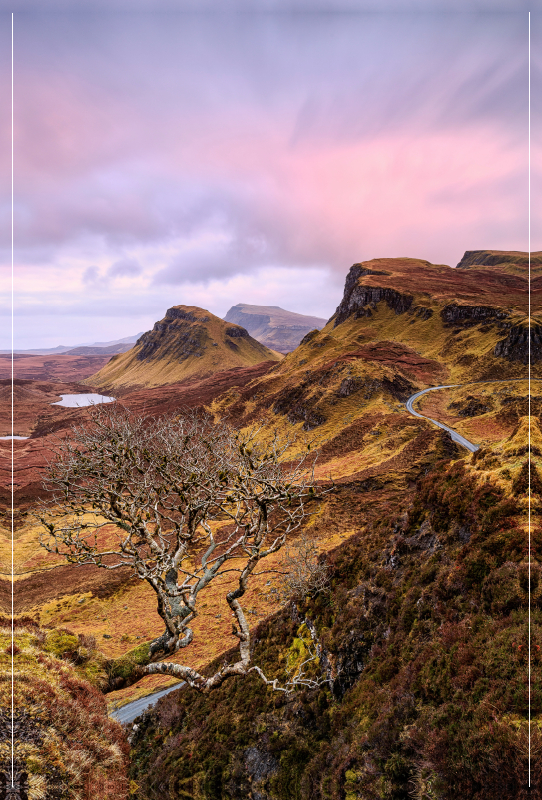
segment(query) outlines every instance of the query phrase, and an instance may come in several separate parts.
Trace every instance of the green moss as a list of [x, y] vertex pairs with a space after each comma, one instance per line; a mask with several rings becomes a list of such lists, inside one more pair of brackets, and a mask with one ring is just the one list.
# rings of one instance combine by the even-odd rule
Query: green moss
[[129, 651], [121, 657], [109, 661], [107, 667], [108, 674], [113, 678], [121, 678], [126, 679], [130, 678], [136, 667], [140, 666], [144, 666], [148, 664], [150, 659], [150, 648], [151, 642], [144, 643]]
[[94, 686], [104, 689], [108, 680], [107, 673], [105, 667], [105, 659], [102, 657], [94, 657], [90, 660], [85, 662], [81, 665], [77, 666], [75, 671], [82, 679], [86, 680]]
[[311, 644], [311, 638], [310, 633], [306, 625], [302, 624], [297, 631], [297, 635], [294, 639], [287, 653], [287, 672], [292, 673], [296, 672], [303, 662], [310, 658], [310, 653], [309, 649]]
[[62, 630], [54, 630], [48, 632], [43, 649], [47, 652], [59, 658], [71, 653], [75, 653], [79, 645], [79, 641], [77, 636]]

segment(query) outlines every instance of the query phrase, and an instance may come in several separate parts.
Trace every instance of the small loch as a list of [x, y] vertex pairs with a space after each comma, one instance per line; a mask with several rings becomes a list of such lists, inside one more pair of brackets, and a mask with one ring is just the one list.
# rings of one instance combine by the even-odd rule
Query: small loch
[[82, 394], [65, 394], [61, 395], [61, 400], [51, 404], [72, 408], [114, 402], [116, 398], [94, 393], [84, 393]]

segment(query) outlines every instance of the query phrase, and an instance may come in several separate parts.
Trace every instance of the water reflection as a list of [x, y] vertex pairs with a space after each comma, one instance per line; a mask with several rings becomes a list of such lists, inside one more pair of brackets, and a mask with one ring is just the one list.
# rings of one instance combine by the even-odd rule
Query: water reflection
[[80, 394], [73, 394], [61, 395], [62, 400], [51, 404], [67, 407], [80, 407], [105, 403], [114, 402], [116, 398], [94, 393], [84, 393]]

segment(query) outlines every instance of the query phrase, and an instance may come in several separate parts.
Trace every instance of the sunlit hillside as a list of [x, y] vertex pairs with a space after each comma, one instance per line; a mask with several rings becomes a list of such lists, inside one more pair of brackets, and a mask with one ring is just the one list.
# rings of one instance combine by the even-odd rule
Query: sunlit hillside
[[241, 326], [226, 322], [203, 309], [192, 306], [174, 306], [168, 310], [164, 319], [156, 323], [152, 331], [143, 334], [130, 351], [113, 357], [106, 366], [86, 380], [87, 384], [109, 390], [120, 387], [133, 386], [150, 387], [173, 383], [190, 378], [206, 376], [213, 373], [237, 367], [246, 367], [267, 361], [280, 361], [283, 355], [269, 349], [253, 338]]

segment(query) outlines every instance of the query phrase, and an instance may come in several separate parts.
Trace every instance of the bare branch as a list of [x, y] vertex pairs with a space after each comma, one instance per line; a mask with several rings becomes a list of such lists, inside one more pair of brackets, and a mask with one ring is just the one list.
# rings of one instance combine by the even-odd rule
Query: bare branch
[[[250, 669], [250, 631], [241, 602], [260, 562], [281, 549], [301, 527], [317, 494], [314, 484], [314, 457], [307, 447], [294, 461], [284, 462], [296, 439], [274, 433], [267, 442], [261, 425], [242, 432], [223, 422], [215, 424], [208, 415], [191, 412], [178, 417], [140, 418], [121, 407], [104, 405], [92, 408], [90, 424], [73, 428], [70, 437], [60, 442], [43, 484], [52, 494], [52, 499], [43, 502], [38, 516], [43, 527], [41, 546], [77, 565], [92, 564], [105, 569], [130, 567], [134, 575], [150, 584], [157, 596], [159, 613], [165, 624], [165, 633], [149, 645], [150, 662], [189, 646], [195, 636], [190, 626], [198, 613], [198, 598], [212, 583], [227, 575], [226, 598], [235, 618], [234, 635], [239, 644], [239, 659], [207, 679], [185, 666], [168, 663], [150, 663], [145, 667], [146, 673], [163, 672], [176, 675], [202, 691], [208, 691], [231, 675], [246, 674]], [[304, 564], [311, 564], [311, 591], [322, 591], [325, 568], [312, 565], [313, 553], [307, 543]], [[303, 668], [291, 685], [305, 685]]]
[[278, 602], [285, 603], [291, 600], [299, 600], [307, 596], [313, 597], [321, 593], [329, 593], [329, 567], [318, 553], [318, 550], [313, 540], [304, 533], [287, 549], [277, 571], [280, 576], [278, 587], [270, 590], [270, 594], [275, 597]]

